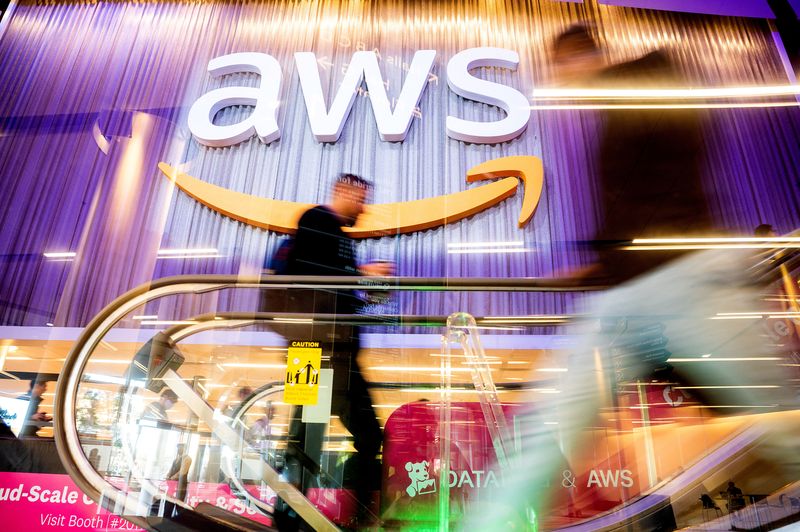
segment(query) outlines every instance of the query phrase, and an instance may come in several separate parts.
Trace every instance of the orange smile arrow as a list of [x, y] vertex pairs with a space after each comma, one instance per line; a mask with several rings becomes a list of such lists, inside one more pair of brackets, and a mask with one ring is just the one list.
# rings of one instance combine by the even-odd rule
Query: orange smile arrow
[[[497, 204], [515, 193], [519, 180], [523, 183], [524, 191], [522, 211], [518, 220], [519, 227], [524, 227], [533, 216], [541, 194], [543, 179], [542, 160], [532, 156], [510, 156], [491, 160], [474, 167], [467, 172], [467, 182], [489, 179], [504, 178], [498, 181], [465, 191], [429, 198], [404, 202], [367, 205], [356, 226], [346, 229], [354, 238], [366, 238], [413, 232], [433, 228], [463, 219]], [[302, 214], [314, 205], [287, 201], [264, 198], [234, 191], [207, 183], [177, 170], [163, 162], [158, 165], [160, 170], [184, 192], [204, 205], [228, 217], [260, 228], [283, 233], [293, 233]]]

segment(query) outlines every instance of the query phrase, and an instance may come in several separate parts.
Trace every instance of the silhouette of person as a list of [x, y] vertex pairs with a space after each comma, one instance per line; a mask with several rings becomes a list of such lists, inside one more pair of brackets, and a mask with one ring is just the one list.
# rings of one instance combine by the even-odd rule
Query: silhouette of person
[[745, 501], [742, 490], [732, 481], [729, 481], [726, 491], [726, 496], [728, 500], [728, 508], [729, 514], [745, 507]]
[[[636, 238], [682, 238], [709, 236], [713, 225], [703, 192], [699, 161], [702, 154], [702, 136], [695, 110], [682, 108], [660, 109], [648, 104], [632, 109], [613, 109], [605, 112], [599, 148], [598, 191], [602, 214], [595, 240], [598, 263], [578, 273], [580, 277], [602, 276], [618, 286], [587, 300], [587, 314], [602, 327], [584, 331], [570, 355], [568, 377], [558, 382], [559, 448], [580, 449], [585, 442], [584, 431], [593, 421], [608, 392], [618, 380], [637, 381], [661, 370], [684, 382], [699, 385], [697, 394], [705, 404], [735, 405], [745, 411], [752, 404], [785, 403], [788, 386], [766, 387], [785, 380], [778, 365], [738, 363], [734, 366], [689, 364], [675, 368], [668, 363], [671, 352], [713, 356], [754, 357], [774, 355], [773, 348], [764, 342], [755, 326], [742, 320], [710, 320], [720, 312], [753, 311], [760, 303], [760, 291], [750, 270], [753, 260], [749, 250], [712, 248], [692, 255], [685, 246], [676, 252], [671, 249], [643, 250], [629, 245]], [[578, 24], [555, 38], [555, 70], [564, 83], [593, 88], [656, 88], [677, 86], [678, 77], [665, 53], [656, 51], [626, 63], [605, 67], [600, 50], [588, 29]], [[549, 431], [540, 429], [527, 432], [527, 448], [537, 451], [513, 453], [504, 469], [503, 505], [476, 504], [463, 528], [477, 530], [505, 528], [532, 509], [540, 516], [548, 499], [534, 494], [557, 474], [556, 450], [544, 450], [550, 439]], [[652, 349], [635, 351], [636, 341], [656, 345]]]
[[43, 400], [42, 395], [47, 392], [48, 380], [41, 378], [31, 379], [27, 393], [20, 395], [19, 399], [28, 400], [29, 404], [26, 416], [26, 421], [19, 434], [19, 438], [37, 438], [40, 427], [39, 423], [51, 421], [52, 417], [45, 413], [39, 411], [39, 406]]
[[185, 444], [178, 444], [176, 456], [167, 474], [167, 480], [177, 480], [177, 485], [175, 498], [182, 501], [185, 501], [188, 489], [188, 476], [192, 463], [192, 459], [186, 452], [186, 448]]
[[177, 394], [170, 389], [166, 389], [161, 392], [158, 400], [151, 403], [146, 406], [142, 414], [142, 420], [151, 420], [159, 422], [168, 422], [168, 416], [167, 411], [177, 403], [178, 399]]
[[[329, 354], [333, 375], [331, 410], [352, 435], [358, 473], [355, 489], [358, 498], [359, 521], [366, 522], [373, 491], [380, 489], [380, 468], [377, 458], [382, 442], [382, 432], [373, 407], [367, 384], [362, 375], [357, 358], [360, 347], [359, 327], [340, 322], [339, 318], [334, 326], [312, 323], [294, 332], [298, 339], [319, 341], [325, 354]], [[357, 265], [353, 240], [342, 228], [354, 225], [362, 212], [372, 185], [361, 177], [343, 173], [334, 182], [330, 203], [311, 208], [301, 216], [285, 267], [287, 275], [333, 275], [337, 276], [390, 275], [394, 265], [385, 262]], [[311, 486], [313, 478], [319, 472], [324, 424], [302, 423], [299, 408], [295, 408], [290, 424], [286, 460], [290, 480], [305, 489]], [[356, 313], [363, 303], [352, 290], [296, 290], [290, 297], [289, 311], [319, 314], [349, 315]], [[312, 376], [310, 364], [305, 367], [307, 382], [319, 376]], [[279, 528], [288, 530], [298, 525], [291, 523], [279, 523]], [[299, 372], [295, 377], [295, 382], [299, 381]]]

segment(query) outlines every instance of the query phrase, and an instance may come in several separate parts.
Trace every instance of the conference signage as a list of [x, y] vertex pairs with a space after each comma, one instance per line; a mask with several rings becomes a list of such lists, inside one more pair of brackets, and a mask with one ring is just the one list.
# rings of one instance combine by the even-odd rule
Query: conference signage
[[[338, 141], [362, 83], [366, 85], [380, 138], [383, 142], [402, 142], [408, 134], [416, 108], [427, 86], [437, 54], [435, 50], [420, 50], [415, 53], [399, 96], [392, 110], [375, 51], [358, 51], [353, 54], [330, 106], [326, 105], [316, 55], [311, 52], [295, 52], [294, 57], [311, 129], [316, 141], [334, 143]], [[531, 156], [511, 156], [491, 160], [468, 170], [466, 182], [502, 178], [479, 187], [437, 197], [369, 206], [355, 227], [347, 229], [354, 238], [375, 237], [419, 231], [458, 221], [495, 205], [514, 194], [519, 185], [524, 187], [523, 205], [517, 226], [524, 227], [533, 216], [541, 194], [543, 175], [541, 160]], [[279, 141], [281, 133], [277, 120], [279, 97], [283, 80], [282, 68], [273, 56], [265, 53], [248, 52], [230, 54], [212, 59], [207, 67], [210, 75], [216, 77], [237, 73], [253, 73], [261, 76], [257, 87], [232, 86], [215, 89], [200, 96], [192, 105], [188, 117], [189, 128], [196, 142], [212, 148], [230, 147], [256, 136], [264, 143]], [[456, 53], [446, 64], [447, 87], [462, 98], [500, 107], [505, 113], [505, 119], [485, 122], [467, 120], [454, 116], [446, 116], [446, 134], [449, 138], [477, 144], [496, 144], [516, 138], [526, 129], [530, 116], [530, 105], [526, 96], [512, 87], [474, 77], [469, 71], [482, 66], [516, 70], [520, 58], [514, 50], [481, 46]], [[161, 162], [159, 167], [179, 188], [204, 205], [224, 215], [247, 224], [277, 232], [292, 233], [302, 212], [310, 208], [309, 204], [253, 196], [207, 183]], [[213, 123], [215, 115], [227, 106], [252, 106], [251, 115], [238, 123], [222, 125]]]

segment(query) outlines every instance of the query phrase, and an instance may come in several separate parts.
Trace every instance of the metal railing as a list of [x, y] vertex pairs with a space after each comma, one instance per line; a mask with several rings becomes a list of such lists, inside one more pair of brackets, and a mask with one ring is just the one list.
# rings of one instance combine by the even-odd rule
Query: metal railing
[[[82, 449], [76, 423], [76, 408], [78, 388], [89, 358], [108, 332], [132, 311], [158, 298], [182, 294], [201, 294], [231, 288], [290, 289], [326, 289], [372, 291], [481, 292], [568, 292], [601, 290], [603, 286], [567, 280], [528, 278], [413, 278], [391, 277], [381, 278], [306, 276], [272, 276], [244, 277], [229, 275], [195, 275], [164, 278], [139, 286], [120, 296], [101, 311], [82, 332], [66, 358], [56, 391], [54, 435], [59, 455], [67, 471], [80, 489], [91, 498], [140, 526], [149, 527], [144, 517], [150, 512], [138, 499], [120, 491], [95, 471]], [[198, 322], [187, 327], [181, 326], [168, 330], [176, 341], [203, 330], [222, 327], [242, 327], [256, 322], [291, 317], [288, 313], [219, 313], [202, 315], [192, 320]], [[310, 524], [322, 530], [335, 530], [334, 526], [290, 484], [281, 480], [273, 470], [267, 482]], [[349, 320], [356, 324], [445, 326], [445, 316], [396, 316], [392, 317], [315, 315], [314, 320]], [[163, 379], [173, 389], [187, 386], [174, 371], [169, 370]], [[225, 442], [228, 427], [216, 423], [210, 417], [197, 415], [212, 427], [216, 427]], [[196, 414], [204, 409], [202, 405], [189, 403]], [[562, 318], [552, 324], [565, 322]], [[536, 325], [547, 325], [537, 321]]]

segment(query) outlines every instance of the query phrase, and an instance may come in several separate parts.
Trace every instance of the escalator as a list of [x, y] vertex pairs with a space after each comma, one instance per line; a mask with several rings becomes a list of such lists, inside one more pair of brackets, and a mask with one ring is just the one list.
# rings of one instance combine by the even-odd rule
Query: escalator
[[[127, 293], [108, 306], [85, 328], [66, 360], [57, 391], [55, 437], [61, 461], [79, 488], [107, 511], [149, 530], [274, 530], [276, 505], [296, 514], [314, 531], [353, 528], [355, 514], [369, 512], [387, 529], [456, 527], [476, 502], [501, 503], [502, 472], [513, 455], [527, 452], [526, 426], [549, 415], [563, 382], [570, 341], [567, 326], [580, 316], [550, 315], [493, 316], [491, 304], [475, 295], [492, 291], [514, 297], [538, 291], [569, 299], [598, 288], [537, 279], [392, 279], [367, 285], [351, 278], [188, 276], [160, 280]], [[692, 400], [655, 407], [642, 392], [630, 393], [611, 375], [606, 376], [616, 395], [595, 426], [587, 427], [596, 448], [607, 447], [602, 457], [587, 459], [560, 450], [556, 459], [585, 483], [593, 471], [614, 462], [618, 470], [631, 471], [633, 485], [595, 486], [569, 493], [556, 487], [552, 515], [529, 519], [523, 526], [572, 530], [641, 529], [670, 512], [676, 528], [694, 519], [675, 510], [677, 502], [711, 486], [730, 464], [738, 463], [736, 474], [757, 463], [747, 459], [776, 425], [797, 423], [791, 412], [738, 416], [721, 421]], [[325, 382], [319, 388], [322, 407], [304, 406], [304, 416], [323, 430], [322, 443], [312, 480], [301, 488], [288, 472], [285, 456], [294, 407], [284, 401], [287, 365], [286, 330], [304, 331], [312, 325], [320, 330], [345, 325], [362, 327], [361, 365], [371, 386], [373, 405], [384, 431], [381, 491], [375, 493], [374, 506], [360, 508], [353, 485], [358, 474], [352, 438], [338, 418], [325, 411]], [[294, 314], [264, 310], [261, 294], [269, 289], [331, 292], [356, 289], [375, 301], [368, 313], [355, 315]], [[707, 433], [705, 445], [685, 444], [684, 469], [654, 458], [660, 447], [672, 445], [685, 434]], [[440, 315], [398, 313], [397, 308], [440, 308]], [[446, 312], [458, 308], [473, 310], [476, 317]], [[775, 491], [790, 479], [775, 478]], [[100, 468], [92, 455], [107, 457]], [[323, 350], [320, 370], [330, 362]], [[557, 420], [541, 422], [557, 428]]]

